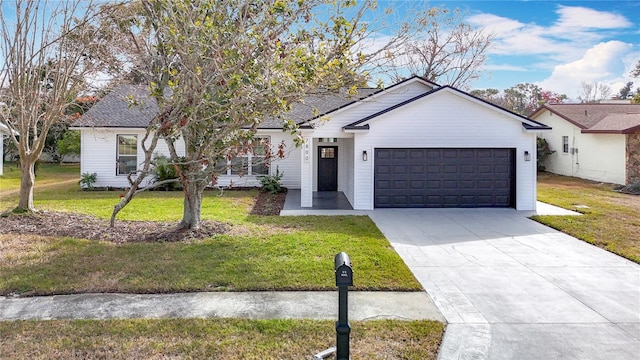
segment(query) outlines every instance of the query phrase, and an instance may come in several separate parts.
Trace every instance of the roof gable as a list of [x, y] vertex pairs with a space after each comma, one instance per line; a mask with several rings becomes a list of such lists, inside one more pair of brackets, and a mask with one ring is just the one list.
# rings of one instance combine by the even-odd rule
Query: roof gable
[[360, 98], [324, 113], [321, 113], [307, 121], [307, 127], [313, 127], [309, 125], [314, 121], [330, 116], [334, 116], [340, 112], [365, 103], [368, 101], [374, 101], [375, 99], [388, 93], [413, 84], [418, 83], [425, 85], [425, 87], [431, 90], [440, 86], [419, 76], [414, 75], [390, 86], [389, 87], [377, 89], [366, 96]]
[[403, 102], [399, 103], [384, 110], [366, 117], [350, 124], [349, 124], [343, 128], [353, 129], [362, 126], [368, 125], [370, 121], [388, 112], [393, 111], [416, 101], [437, 93], [449, 93], [458, 96], [492, 110], [500, 112], [515, 120], [520, 121], [525, 129], [530, 131], [543, 130], [550, 130], [551, 128], [543, 124], [520, 115], [479, 98], [473, 96], [465, 92], [447, 85], [432, 90], [428, 92], [421, 94]]

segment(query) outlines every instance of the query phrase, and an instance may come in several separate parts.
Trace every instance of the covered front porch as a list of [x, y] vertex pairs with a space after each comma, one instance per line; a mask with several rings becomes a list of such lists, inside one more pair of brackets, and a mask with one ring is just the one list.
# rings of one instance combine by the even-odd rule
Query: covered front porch
[[366, 212], [362, 211], [354, 210], [342, 191], [325, 191], [313, 192], [313, 207], [301, 207], [301, 190], [297, 189], [289, 189], [285, 201], [283, 209], [280, 213], [281, 216], [308, 215], [366, 215]]
[[301, 182], [300, 190], [294, 190], [289, 194], [290, 204], [288, 210], [330, 210], [353, 211], [355, 190], [355, 166], [357, 161], [354, 146], [354, 138], [352, 133], [338, 133], [324, 134], [317, 128], [305, 134], [302, 152], [300, 172]]

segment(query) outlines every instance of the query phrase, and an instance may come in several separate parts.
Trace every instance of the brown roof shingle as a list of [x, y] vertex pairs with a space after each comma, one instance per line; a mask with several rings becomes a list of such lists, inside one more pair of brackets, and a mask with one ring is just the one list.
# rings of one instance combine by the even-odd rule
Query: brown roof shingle
[[545, 104], [533, 113], [531, 117], [546, 109], [560, 116], [566, 120], [581, 128], [582, 132], [605, 133], [627, 133], [635, 131], [640, 125], [640, 104]]

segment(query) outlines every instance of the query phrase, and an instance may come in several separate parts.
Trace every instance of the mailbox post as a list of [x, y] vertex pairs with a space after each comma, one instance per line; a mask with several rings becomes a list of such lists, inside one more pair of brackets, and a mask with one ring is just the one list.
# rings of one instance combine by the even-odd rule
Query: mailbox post
[[336, 323], [336, 360], [349, 360], [349, 346], [350, 326], [348, 320], [348, 287], [353, 285], [353, 276], [352, 265], [349, 257], [346, 253], [342, 252], [335, 256], [334, 266], [336, 279], [336, 283], [339, 293], [339, 309], [338, 320]]

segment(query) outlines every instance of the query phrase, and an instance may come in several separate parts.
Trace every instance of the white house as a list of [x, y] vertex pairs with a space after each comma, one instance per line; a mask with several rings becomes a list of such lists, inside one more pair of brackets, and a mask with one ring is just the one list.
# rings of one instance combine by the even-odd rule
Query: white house
[[11, 130], [5, 125], [1, 123], [0, 124], [0, 176], [3, 175], [4, 157], [4, 150], [3, 146], [5, 137], [9, 135]]
[[[283, 185], [291, 189], [300, 189], [302, 207], [313, 207], [313, 192], [324, 191], [341, 191], [355, 210], [368, 210], [379, 207], [511, 207], [521, 210], [536, 210], [536, 134], [551, 130], [548, 126], [518, 115], [448, 86], [438, 86], [419, 77], [413, 77], [384, 89], [361, 89], [355, 97], [333, 95], [307, 99], [304, 105], [297, 105], [289, 115], [298, 123], [304, 143], [301, 147], [294, 147], [292, 135], [282, 131], [280, 123], [265, 121], [256, 136], [269, 137], [271, 145], [285, 141], [288, 150], [285, 158], [274, 161], [268, 169], [251, 166], [251, 158], [245, 159], [247, 175], [240, 177], [230, 171], [218, 179], [221, 186], [233, 182], [242, 186], [258, 186], [257, 177], [266, 172], [275, 172], [276, 167], [284, 173]], [[113, 91], [93, 107], [75, 123], [74, 127], [81, 130], [81, 172], [98, 173], [96, 186], [127, 187], [126, 173], [140, 165], [142, 155], [140, 144], [145, 126], [157, 108], [148, 97], [144, 88], [122, 87]], [[128, 107], [125, 97], [132, 95], [143, 100], [140, 106]]]
[[625, 185], [640, 181], [640, 104], [601, 103], [603, 104], [544, 104], [529, 117], [554, 129], [539, 136], [546, 139], [553, 153], [544, 161], [546, 170], [553, 173], [598, 181]]

